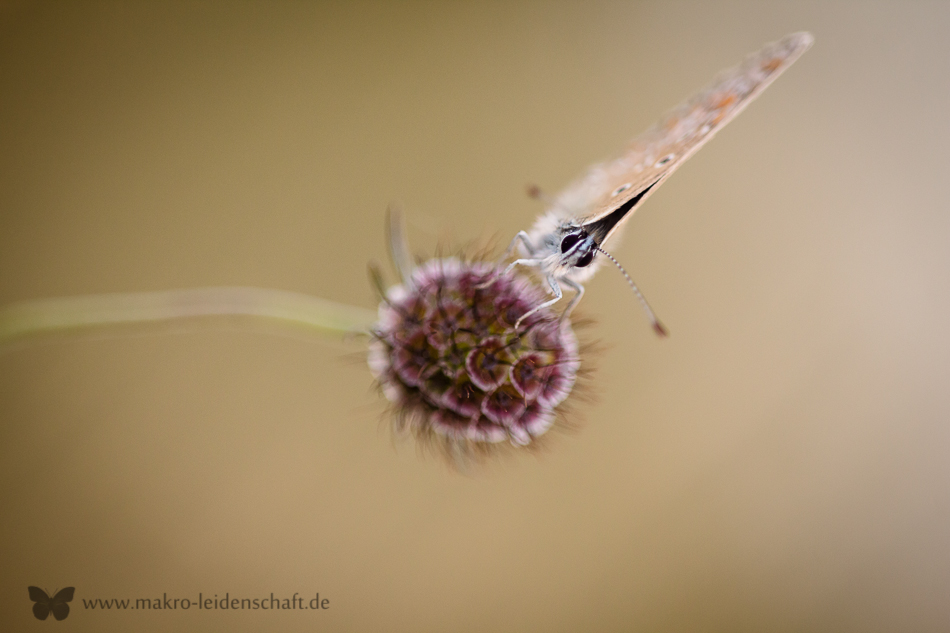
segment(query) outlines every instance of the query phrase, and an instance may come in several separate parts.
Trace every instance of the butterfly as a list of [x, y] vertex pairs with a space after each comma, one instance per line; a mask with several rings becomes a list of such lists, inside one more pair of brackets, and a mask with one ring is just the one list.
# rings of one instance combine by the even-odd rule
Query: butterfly
[[576, 292], [562, 314], [565, 319], [584, 294], [583, 284], [598, 268], [600, 254], [610, 259], [624, 274], [657, 333], [665, 337], [666, 331], [633, 281], [616, 259], [601, 248], [606, 241], [618, 235], [623, 225], [654, 191], [691, 156], [740, 112], [811, 46], [814, 37], [806, 32], [798, 32], [767, 45], [737, 66], [721, 72], [710, 85], [668, 113], [661, 121], [633, 140], [622, 155], [611, 161], [593, 166], [581, 177], [548, 203], [548, 207], [529, 232], [519, 231], [501, 259], [505, 261], [519, 244], [521, 257], [507, 266], [506, 273], [518, 265], [538, 267], [555, 297], [535, 307], [519, 319], [516, 327], [531, 313], [553, 304], [562, 298], [561, 282]]
[[51, 598], [44, 590], [34, 586], [29, 586], [28, 589], [30, 600], [34, 602], [33, 608], [33, 612], [36, 618], [40, 620], [45, 620], [51, 612], [57, 621], [65, 620], [69, 613], [69, 607], [68, 602], [72, 601], [75, 589], [74, 587], [67, 587], [59, 591]]

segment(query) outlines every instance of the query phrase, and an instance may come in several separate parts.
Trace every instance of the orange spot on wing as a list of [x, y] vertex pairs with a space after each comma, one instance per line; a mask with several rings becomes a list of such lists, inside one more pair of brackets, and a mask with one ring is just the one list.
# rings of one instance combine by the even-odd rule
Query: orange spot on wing
[[735, 94], [730, 93], [721, 97], [712, 107], [716, 110], [721, 110], [733, 104], [736, 100]]
[[764, 72], [768, 73], [772, 73], [780, 67], [782, 63], [782, 59], [777, 57], [766, 61], [762, 63], [761, 67]]
[[710, 110], [716, 112], [716, 114], [711, 121], [711, 125], [716, 125], [725, 117], [727, 109], [736, 102], [737, 98], [735, 94], [731, 93], [726, 94], [721, 96], [711, 104]]

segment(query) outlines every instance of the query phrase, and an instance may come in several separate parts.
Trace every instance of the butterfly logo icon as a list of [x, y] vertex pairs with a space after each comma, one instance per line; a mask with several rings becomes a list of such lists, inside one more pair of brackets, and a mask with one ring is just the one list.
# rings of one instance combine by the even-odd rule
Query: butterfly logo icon
[[68, 615], [70, 610], [67, 603], [73, 600], [75, 587], [67, 587], [54, 593], [52, 599], [44, 590], [34, 586], [28, 586], [30, 600], [34, 602], [33, 608], [33, 612], [36, 618], [40, 620], [45, 620], [51, 612], [54, 618], [58, 621], [64, 620]]

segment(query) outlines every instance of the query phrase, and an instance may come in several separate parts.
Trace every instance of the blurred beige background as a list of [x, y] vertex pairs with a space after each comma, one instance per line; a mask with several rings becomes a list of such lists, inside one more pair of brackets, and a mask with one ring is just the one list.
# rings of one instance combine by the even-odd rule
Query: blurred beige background
[[[217, 324], [45, 341], [0, 353], [0, 617], [17, 630], [135, 631], [945, 631], [950, 625], [950, 356], [950, 177], [950, 4], [934, 2], [742, 3], [6, 3], [0, 6], [0, 301], [227, 284], [289, 289], [373, 309], [365, 263], [386, 258], [382, 218], [390, 200], [404, 203], [417, 249], [510, 236], [531, 223], [540, 206], [523, 194], [527, 182], [555, 192], [591, 162], [607, 157], [720, 70], [789, 31], [811, 30], [817, 44], [647, 202], [614, 249], [673, 333], [668, 342], [655, 339], [620, 275], [604, 267], [581, 304], [605, 350], [596, 359], [596, 402], [583, 405], [580, 430], [556, 436], [545, 453], [504, 459], [467, 478], [392, 441], [358, 343], [325, 343]], [[314, 594], [331, 600], [327, 611], [95, 611], [82, 608], [81, 598], [194, 597], [199, 593], [239, 596]], [[25, 587], [77, 587], [70, 617], [56, 624], [34, 620]]]

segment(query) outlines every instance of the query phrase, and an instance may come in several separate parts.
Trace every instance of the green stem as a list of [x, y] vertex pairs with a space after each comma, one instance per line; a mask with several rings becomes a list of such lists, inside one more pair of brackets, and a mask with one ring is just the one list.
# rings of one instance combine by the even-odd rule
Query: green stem
[[203, 288], [150, 292], [91, 295], [18, 302], [0, 308], [0, 345], [31, 336], [115, 325], [148, 323], [208, 316], [243, 316], [265, 319], [326, 334], [342, 334], [368, 331], [377, 318], [375, 312], [293, 292], [249, 287], [208, 287]]

